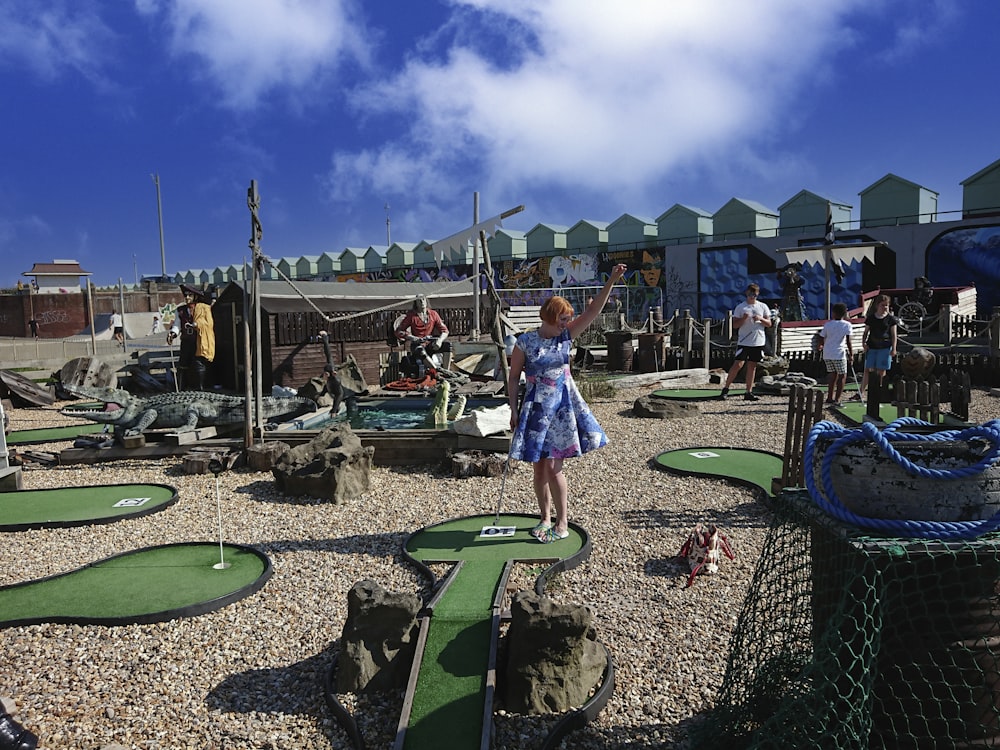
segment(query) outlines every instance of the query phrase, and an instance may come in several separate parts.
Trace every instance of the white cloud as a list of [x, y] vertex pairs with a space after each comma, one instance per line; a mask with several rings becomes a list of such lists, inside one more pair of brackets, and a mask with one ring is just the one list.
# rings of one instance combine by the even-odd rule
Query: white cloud
[[193, 56], [204, 64], [201, 74], [220, 90], [225, 104], [238, 109], [251, 108], [265, 95], [277, 91], [290, 94], [317, 87], [343, 60], [366, 61], [365, 31], [358, 22], [350, 0], [162, 0], [158, 3], [139, 0], [136, 9], [146, 13], [165, 12], [170, 32], [170, 48], [179, 57]]
[[[840, 31], [843, 18], [859, 1], [739, 0], [635, 0], [625, 3], [573, 0], [452, 0], [466, 14], [470, 8], [483, 12], [482, 22], [490, 24], [492, 48], [485, 48], [469, 30], [433, 59], [412, 59], [397, 76], [356, 91], [353, 103], [360, 118], [407, 117], [411, 127], [401, 138], [361, 154], [335, 154], [332, 171], [338, 181], [355, 187], [393, 184], [387, 174], [420, 174], [430, 184], [446, 184], [460, 164], [468, 174], [467, 159], [473, 159], [475, 173], [496, 192], [515, 191], [521, 186], [571, 186], [601, 194], [643, 193], [652, 184], [692, 167], [740, 161], [747, 170], [767, 167], [747, 152], [747, 144], [768, 136], [784, 118], [794, 92], [812, 84], [830, 52], [846, 53], [853, 37]], [[528, 41], [504, 49], [501, 41], [505, 25]]]
[[0, 4], [0, 64], [11, 64], [24, 67], [43, 80], [50, 81], [71, 70], [100, 87], [107, 84], [103, 73], [115, 35], [101, 19], [94, 4], [88, 1], [39, 3], [34, 0], [11, 0]]

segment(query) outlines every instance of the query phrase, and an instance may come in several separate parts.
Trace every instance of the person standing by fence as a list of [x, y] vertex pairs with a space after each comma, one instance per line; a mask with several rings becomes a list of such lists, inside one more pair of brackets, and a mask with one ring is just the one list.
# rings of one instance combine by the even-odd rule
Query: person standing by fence
[[864, 353], [864, 371], [859, 391], [855, 400], [865, 400], [870, 373], [874, 372], [879, 379], [880, 384], [891, 366], [892, 358], [896, 356], [899, 318], [890, 313], [890, 299], [888, 295], [880, 294], [873, 300], [866, 320], [861, 342]]
[[828, 392], [826, 402], [826, 406], [840, 406], [844, 388], [846, 384], [847, 362], [853, 358], [853, 349], [851, 339], [851, 324], [846, 320], [847, 310], [845, 303], [838, 302], [832, 305], [831, 312], [833, 319], [826, 322], [819, 333], [822, 343], [823, 360], [828, 374]]
[[767, 305], [758, 301], [759, 285], [752, 283], [746, 288], [746, 301], [738, 305], [733, 311], [733, 325], [739, 329], [735, 357], [720, 395], [721, 398], [726, 398], [732, 385], [740, 370], [746, 364], [746, 390], [744, 401], [758, 401], [759, 397], [753, 394], [756, 365], [762, 360], [766, 338], [765, 330], [771, 327], [770, 311]]

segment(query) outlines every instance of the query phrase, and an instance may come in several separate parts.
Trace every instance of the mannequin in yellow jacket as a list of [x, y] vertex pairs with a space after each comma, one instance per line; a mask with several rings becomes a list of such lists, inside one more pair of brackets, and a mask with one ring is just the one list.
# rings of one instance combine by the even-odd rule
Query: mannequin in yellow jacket
[[205, 390], [207, 372], [215, 356], [214, 320], [210, 305], [205, 302], [200, 292], [192, 287], [183, 284], [181, 288], [185, 298], [185, 305], [179, 306], [173, 323], [167, 335], [168, 346], [180, 335], [179, 368], [181, 372], [180, 387], [185, 390]]

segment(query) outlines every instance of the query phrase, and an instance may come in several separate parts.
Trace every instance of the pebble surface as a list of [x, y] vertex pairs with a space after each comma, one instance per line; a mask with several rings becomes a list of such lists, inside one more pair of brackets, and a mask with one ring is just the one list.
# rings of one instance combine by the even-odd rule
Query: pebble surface
[[[258, 593], [210, 614], [157, 624], [110, 627], [43, 624], [1, 630], [0, 694], [17, 700], [17, 720], [37, 734], [46, 750], [96, 750], [113, 745], [136, 750], [198, 749], [313, 750], [351, 747], [325, 702], [323, 688], [344, 622], [348, 590], [356, 581], [369, 577], [388, 589], [426, 593], [426, 583], [399, 553], [406, 536], [424, 525], [457, 516], [495, 512], [502, 478], [455, 479], [439, 467], [375, 468], [369, 493], [345, 505], [278, 494], [270, 474], [237, 469], [220, 475], [185, 475], [179, 457], [24, 470], [25, 489], [143, 482], [171, 484], [179, 490], [180, 501], [161, 513], [104, 525], [0, 534], [0, 586], [77, 569], [93, 561], [145, 546], [186, 541], [217, 541], [216, 491], [222, 501], [224, 541], [255, 546], [271, 558], [275, 574]], [[564, 748], [687, 748], [686, 733], [713, 704], [725, 670], [729, 641], [771, 519], [762, 493], [721, 480], [678, 476], [653, 468], [649, 460], [662, 451], [690, 447], [731, 446], [783, 452], [788, 399], [770, 395], [753, 404], [736, 398], [698, 402], [698, 415], [674, 421], [632, 417], [632, 403], [653, 387], [624, 390], [591, 406], [610, 439], [607, 447], [566, 463], [571, 519], [587, 529], [594, 543], [590, 560], [553, 580], [548, 593], [559, 601], [584, 603], [594, 611], [597, 635], [615, 657], [616, 689], [608, 705], [591, 725], [570, 735]], [[685, 589], [688, 567], [674, 559], [693, 524], [715, 522], [725, 531], [737, 558]], [[398, 696], [344, 696], [357, 714], [368, 748], [391, 748], [398, 716]], [[495, 748], [536, 748], [550, 717], [523, 717], [499, 713]], [[504, 511], [534, 513], [530, 467], [515, 463], [502, 498]], [[76, 422], [59, 415], [54, 408], [13, 409], [10, 428], [16, 430]], [[971, 421], [997, 418], [997, 399], [974, 388]], [[520, 570], [516, 579], [527, 587], [535, 573]], [[44, 448], [55, 452], [70, 443], [54, 443]]]

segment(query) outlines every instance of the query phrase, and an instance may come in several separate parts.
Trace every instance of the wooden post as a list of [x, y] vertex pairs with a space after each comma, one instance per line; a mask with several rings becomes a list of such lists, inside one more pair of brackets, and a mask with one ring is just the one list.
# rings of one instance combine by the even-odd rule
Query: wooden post
[[684, 309], [683, 322], [685, 339], [684, 352], [684, 369], [690, 368], [691, 352], [693, 345], [693, 339], [694, 327], [690, 309]]
[[884, 383], [884, 376], [880, 377], [876, 372], [872, 372], [869, 377], [867, 393], [866, 414], [870, 419], [877, 421], [881, 421], [881, 416], [880, 407], [882, 400], [882, 394]]
[[823, 390], [793, 385], [790, 392], [781, 483], [783, 488], [805, 487], [805, 474], [812, 469], [804, 465], [804, 448], [808, 434], [814, 424], [823, 419]]
[[703, 330], [704, 334], [703, 347], [703, 359], [705, 369], [710, 369], [711, 343], [711, 334], [712, 318], [705, 318], [703, 321]]
[[1000, 307], [993, 307], [989, 325], [990, 357], [995, 360], [1000, 358]]
[[940, 323], [944, 336], [944, 341], [945, 345], [951, 345], [953, 338], [953, 333], [954, 323], [952, 311], [952, 306], [949, 304], [942, 304], [940, 310]]

